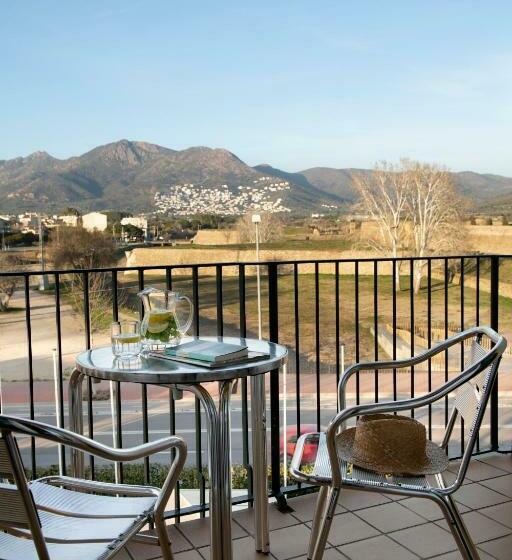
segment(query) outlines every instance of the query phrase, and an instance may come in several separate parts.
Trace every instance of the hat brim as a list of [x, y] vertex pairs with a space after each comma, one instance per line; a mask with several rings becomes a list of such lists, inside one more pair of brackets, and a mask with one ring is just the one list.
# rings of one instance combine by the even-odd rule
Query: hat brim
[[422, 465], [415, 465], [401, 464], [394, 460], [393, 463], [387, 462], [387, 458], [383, 457], [378, 463], [373, 462], [369, 462], [353, 456], [353, 447], [356, 429], [355, 427], [344, 430], [337, 438], [337, 445], [339, 457], [345, 461], [362, 468], [384, 474], [405, 475], [420, 475], [437, 474], [447, 469], [449, 465], [449, 460], [446, 454], [438, 445], [431, 441], [427, 440], [425, 452], [426, 458]]

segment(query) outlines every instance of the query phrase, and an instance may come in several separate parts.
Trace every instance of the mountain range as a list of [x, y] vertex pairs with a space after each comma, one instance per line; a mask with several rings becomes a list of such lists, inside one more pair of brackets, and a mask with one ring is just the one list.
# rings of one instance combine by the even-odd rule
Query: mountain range
[[[152, 210], [155, 191], [164, 191], [174, 184], [190, 183], [213, 187], [225, 184], [235, 188], [239, 185], [253, 184], [259, 178], [267, 176], [283, 179], [290, 183], [290, 189], [283, 194], [284, 204], [295, 211], [319, 210], [325, 205], [346, 206], [356, 199], [351, 180], [355, 172], [369, 172], [362, 169], [317, 167], [291, 173], [263, 164], [252, 167], [227, 150], [204, 147], [194, 147], [183, 150], [175, 150], [144, 142], [122, 140], [97, 147], [82, 155], [65, 159], [57, 159], [45, 152], [36, 152], [26, 157], [0, 161], [0, 213], [16, 210], [40, 209], [57, 211], [69, 205], [84, 210], [122, 209], [136, 212]], [[453, 174], [454, 183], [462, 193], [481, 205], [492, 208], [494, 201], [512, 200], [512, 178], [466, 171]]]

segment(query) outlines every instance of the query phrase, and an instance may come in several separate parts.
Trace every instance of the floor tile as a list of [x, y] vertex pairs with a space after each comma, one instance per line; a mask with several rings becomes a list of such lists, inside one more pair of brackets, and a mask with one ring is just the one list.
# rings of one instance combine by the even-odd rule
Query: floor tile
[[497, 492], [478, 483], [473, 483], [461, 487], [454, 495], [456, 501], [472, 509], [476, 509], [501, 503], [508, 501], [509, 498]]
[[505, 495], [510, 498], [512, 498], [512, 474], [507, 475], [498, 477], [488, 480], [480, 482], [484, 486]]
[[511, 556], [512, 544], [512, 535], [508, 535], [508, 536], [498, 539], [484, 543], [480, 547], [498, 560], [510, 560]]
[[389, 534], [391, 538], [421, 557], [425, 558], [449, 552], [458, 549], [451, 533], [436, 525], [428, 523], [420, 526], [409, 528]]
[[[432, 558], [432, 560], [464, 560], [462, 554], [458, 550]], [[494, 558], [481, 549], [478, 549], [480, 560], [494, 560]]]
[[[324, 553], [323, 560], [345, 560], [348, 558], [336, 549], [332, 548], [329, 549], [327, 549]], [[306, 555], [295, 558], [292, 560], [308, 560]]]
[[353, 511], [392, 501], [386, 496], [377, 492], [342, 489], [340, 494], [339, 505], [348, 510], [352, 510]]
[[[401, 505], [406, 507], [429, 521], [436, 521], [444, 518], [442, 511], [438, 505], [431, 500], [423, 498], [408, 498], [401, 502]], [[466, 507], [461, 505], [459, 511], [467, 510]]]
[[493, 454], [480, 457], [479, 456], [479, 460], [495, 467], [499, 468], [508, 472], [512, 472], [512, 454], [508, 454]]
[[489, 517], [507, 526], [512, 529], [512, 501], [500, 504], [479, 510], [478, 511], [484, 515]]
[[[299, 522], [296, 517], [289, 513], [281, 513], [274, 505], [270, 505], [268, 511], [269, 526], [271, 530], [278, 529], [289, 526], [299, 524]], [[247, 533], [254, 535], [254, 508], [248, 508], [243, 510], [238, 511], [233, 514], [233, 519], [244, 528]]]
[[152, 560], [161, 557], [161, 550], [159, 545], [151, 545], [133, 542], [127, 545], [126, 547], [133, 557], [137, 560]]
[[[476, 482], [488, 479], [506, 474], [507, 472], [491, 464], [474, 459], [472, 459], [469, 464], [466, 476], [469, 480]], [[458, 469], [458, 464], [452, 464], [449, 469], [451, 472], [456, 473]]]
[[203, 560], [203, 558], [200, 553], [195, 550], [192, 550], [180, 553], [179, 553], [175, 555], [175, 560]]
[[361, 517], [372, 526], [385, 533], [425, 523], [426, 520], [397, 502], [393, 502], [357, 511], [357, 516]]
[[[318, 493], [295, 497], [288, 500], [288, 503], [293, 510], [292, 515], [304, 523], [313, 520], [315, 509]], [[336, 511], [340, 513], [346, 510], [338, 503]]]
[[[242, 537], [244, 538], [237, 539], [233, 541], [233, 556], [234, 560], [258, 560], [268, 559], [270, 555], [256, 552], [254, 539], [251, 537]], [[210, 546], [198, 549], [201, 554], [200, 559], [210, 560]]]
[[393, 560], [416, 560], [418, 557], [383, 534], [379, 536], [353, 543], [345, 545], [339, 548], [343, 554], [352, 560], [382, 560], [386, 559]]
[[310, 529], [306, 525], [302, 524], [276, 530], [270, 533], [270, 541], [271, 553], [279, 560], [284, 560], [298, 556], [307, 552], [310, 534]]
[[[475, 543], [480, 543], [504, 536], [510, 533], [510, 529], [476, 511], [472, 511], [462, 515], [463, 520], [466, 525], [471, 537]], [[436, 523], [438, 524], [447, 530], [449, 530], [446, 520], [443, 520]]]
[[329, 543], [336, 547], [344, 544], [378, 535], [379, 532], [354, 514], [350, 512], [334, 515], [328, 541]]
[[[210, 521], [208, 517], [180, 523], [178, 529], [195, 548], [200, 548], [204, 546], [208, 546], [210, 543]], [[236, 523], [232, 523], [232, 538], [235, 539], [247, 536], [247, 533]]]

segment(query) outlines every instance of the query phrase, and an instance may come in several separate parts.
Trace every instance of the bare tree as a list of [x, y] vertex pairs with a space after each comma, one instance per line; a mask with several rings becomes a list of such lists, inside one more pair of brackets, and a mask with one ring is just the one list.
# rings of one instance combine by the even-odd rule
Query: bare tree
[[424, 164], [417, 162], [403, 161], [404, 173], [407, 177], [408, 189], [406, 199], [406, 208], [407, 218], [411, 224], [411, 252], [420, 259], [414, 260], [414, 290], [416, 294], [420, 290], [423, 273], [426, 262], [422, 257], [441, 252], [450, 252], [461, 240], [459, 225], [464, 202], [455, 190], [450, 173], [442, 167], [432, 164]]
[[[408, 188], [408, 176], [402, 172], [401, 167], [383, 162], [375, 167], [371, 173], [354, 175], [353, 182], [359, 195], [365, 211], [369, 213], [378, 226], [380, 234], [380, 240], [368, 240], [375, 248], [390, 253], [392, 257], [398, 257], [405, 237], [405, 226], [406, 220], [405, 211]], [[399, 273], [396, 277], [396, 288], [399, 289]]]
[[[0, 313], [8, 310], [10, 300], [23, 277], [13, 276], [0, 276]], [[0, 271], [7, 272], [12, 272], [21, 270], [23, 262], [18, 256], [0, 253]]]
[[[282, 237], [283, 227], [282, 221], [275, 213], [261, 213], [261, 222], [259, 225], [259, 234], [260, 242], [264, 243], [278, 240]], [[239, 234], [240, 240], [243, 243], [255, 243], [255, 226], [252, 222], [252, 213], [247, 213], [238, 220], [236, 227]]]
[[[67, 227], [61, 228], [60, 235], [50, 238], [49, 251], [50, 258], [56, 268], [83, 270], [112, 266], [115, 262], [115, 247], [110, 235], [96, 231], [88, 231], [82, 228]], [[85, 317], [85, 304], [84, 295], [87, 289], [90, 324], [93, 332], [101, 330], [109, 320], [112, 300], [111, 287], [111, 278], [108, 272], [100, 272], [96, 271], [85, 274], [80, 272], [71, 273], [65, 277], [61, 276], [66, 285], [70, 303], [79, 316]]]

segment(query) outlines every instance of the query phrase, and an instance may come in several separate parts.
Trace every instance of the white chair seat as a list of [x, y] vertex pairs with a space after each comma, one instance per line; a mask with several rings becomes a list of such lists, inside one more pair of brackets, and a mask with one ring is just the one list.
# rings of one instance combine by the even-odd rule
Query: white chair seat
[[[90, 543], [85, 546], [82, 544], [58, 544], [48, 543], [47, 547], [52, 560], [102, 560], [110, 550], [107, 544], [103, 543]], [[19, 538], [6, 533], [0, 533], [0, 560], [39, 560], [33, 541], [29, 539]]]
[[92, 516], [96, 518], [108, 517], [135, 517], [153, 509], [157, 496], [139, 497], [127, 497], [107, 496], [69, 490], [36, 480], [30, 484], [35, 503], [39, 507], [62, 511], [72, 515]]

